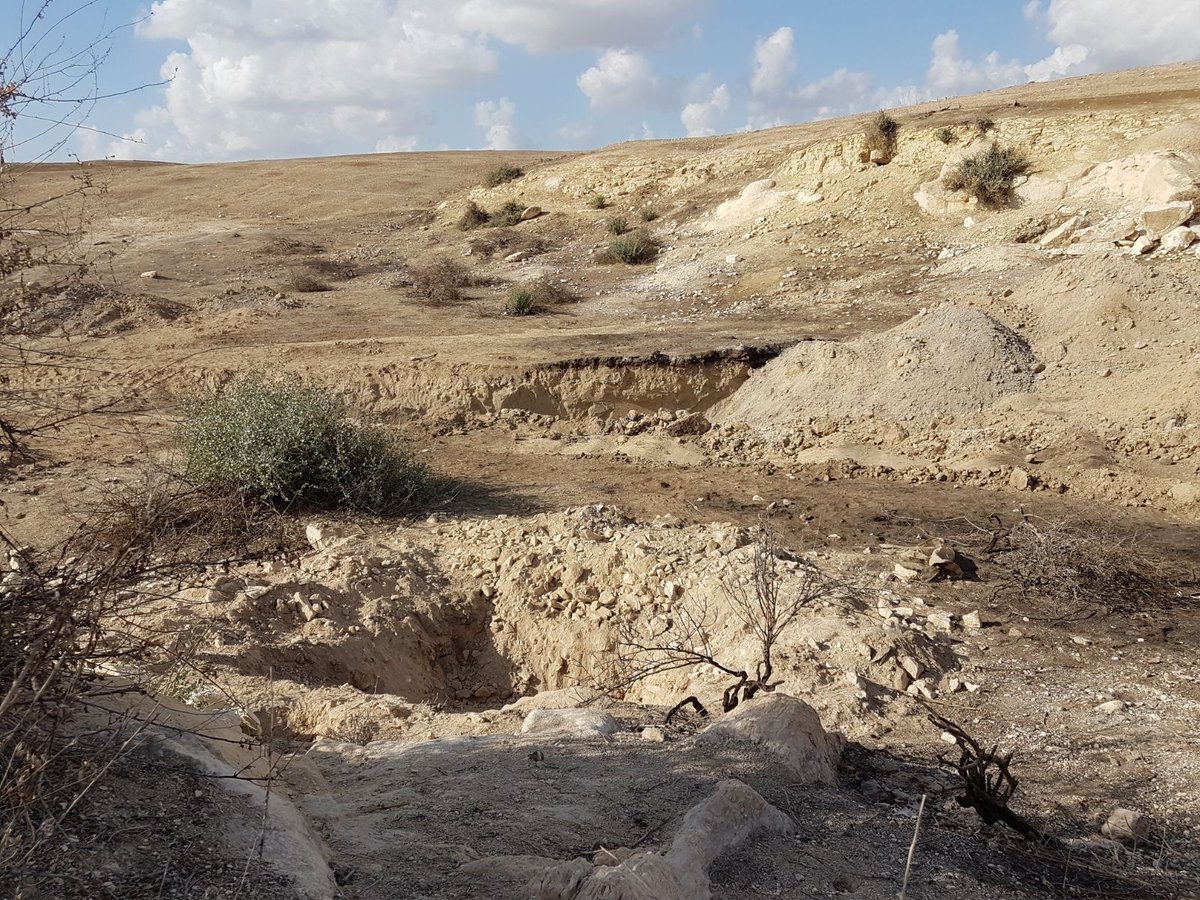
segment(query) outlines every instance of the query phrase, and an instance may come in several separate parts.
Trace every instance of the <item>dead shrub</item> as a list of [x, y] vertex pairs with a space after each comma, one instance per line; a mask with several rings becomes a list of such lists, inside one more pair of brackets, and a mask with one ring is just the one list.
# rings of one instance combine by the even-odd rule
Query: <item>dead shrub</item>
[[866, 145], [869, 152], [878, 152], [886, 159], [890, 159], [895, 153], [900, 125], [894, 118], [881, 109], [868, 125], [866, 132]]
[[586, 202], [589, 208], [595, 210], [603, 210], [609, 206], [607, 199], [601, 195], [597, 194], [589, 197]]
[[622, 216], [617, 216], [609, 219], [606, 225], [608, 232], [615, 236], [620, 236], [629, 232], [631, 228], [627, 219]]
[[947, 126], [936, 129], [933, 134], [934, 138], [945, 145], [949, 145], [957, 142], [959, 138], [957, 132], [952, 128]]
[[541, 279], [536, 281], [512, 286], [506, 300], [504, 311], [505, 315], [519, 317], [538, 314], [559, 305], [572, 302], [576, 299], [574, 293], [561, 283], [546, 279]]
[[488, 224], [490, 218], [489, 214], [473, 201], [468, 201], [463, 214], [457, 223], [457, 227], [462, 231], [473, 230], [482, 227]]
[[433, 305], [443, 305], [463, 300], [462, 288], [474, 285], [474, 280], [469, 272], [461, 264], [449, 259], [442, 259], [425, 266], [410, 269], [412, 288], [418, 297]]
[[[597, 686], [606, 695], [621, 698], [639, 683], [669, 672], [697, 667], [712, 667], [729, 677], [733, 682], [724, 690], [722, 703], [725, 713], [759, 693], [775, 689], [773, 652], [780, 638], [804, 610], [835, 595], [850, 593], [848, 586], [821, 573], [814, 563], [780, 549], [770, 528], [760, 527], [754, 543], [751, 572], [730, 575], [724, 584], [725, 610], [710, 604], [702, 595], [685, 597], [659, 631], [649, 630], [643, 621], [622, 622], [608, 672]], [[759, 652], [754, 674], [726, 659], [718, 659], [710, 639], [721, 619], [730, 613], [755, 637]], [[698, 699], [690, 696], [675, 706], [668, 715], [668, 721], [685, 705], [703, 711]], [[781, 558], [794, 565], [793, 580], [786, 585], [778, 565]]]

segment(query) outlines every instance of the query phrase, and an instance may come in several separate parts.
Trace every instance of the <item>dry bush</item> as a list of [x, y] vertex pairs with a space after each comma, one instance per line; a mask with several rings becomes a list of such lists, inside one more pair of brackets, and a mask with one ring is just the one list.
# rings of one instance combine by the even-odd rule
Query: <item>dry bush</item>
[[1048, 600], [1054, 604], [1064, 619], [1085, 611], [1098, 610], [1132, 612], [1164, 606], [1179, 595], [1179, 588], [1146, 555], [1133, 540], [1104, 526], [1095, 524], [1078, 525], [1026, 516], [1012, 528], [1006, 528], [997, 523], [991, 551], [1013, 578], [1016, 590], [1032, 605], [1041, 606]]
[[508, 200], [496, 212], [490, 212], [481, 208], [473, 201], [469, 201], [463, 215], [456, 226], [461, 230], [472, 230], [484, 227], [494, 228], [499, 227], [509, 227], [519, 224], [526, 207], [520, 202], [513, 200]]
[[475, 285], [475, 280], [465, 267], [453, 260], [442, 259], [425, 266], [412, 268], [410, 272], [411, 286], [418, 297], [433, 305], [442, 305], [457, 302], [463, 299], [461, 289]]
[[881, 153], [885, 159], [890, 159], [895, 153], [900, 125], [894, 118], [881, 109], [868, 125], [866, 132], [866, 144], [868, 151]]
[[945, 182], [950, 190], [964, 190], [986, 207], [999, 207], [1009, 204], [1013, 200], [1015, 179], [1029, 170], [1029, 163], [1023, 151], [1015, 147], [1001, 147], [994, 141], [991, 146], [965, 159], [947, 175]]
[[346, 280], [355, 278], [359, 273], [354, 262], [325, 258], [316, 258], [305, 261], [304, 265], [307, 270], [317, 276]]
[[[649, 632], [644, 621], [622, 622], [608, 672], [597, 687], [609, 696], [622, 697], [637, 684], [668, 672], [699, 667], [713, 667], [734, 681], [723, 692], [722, 707], [727, 713], [743, 701], [752, 699], [759, 691], [770, 692], [779, 684], [771, 681], [774, 671], [773, 653], [779, 641], [801, 612], [823, 601], [852, 593], [846, 583], [825, 576], [814, 564], [780, 549], [771, 530], [762, 526], [753, 545], [751, 575], [731, 575], [724, 584], [728, 610], [716, 608], [701, 595], [687, 597], [673, 609], [663, 629]], [[753, 674], [730, 660], [717, 658], [710, 639], [728, 611], [754, 636], [759, 654]], [[785, 588], [777, 565], [782, 556], [797, 566], [793, 581]], [[686, 704], [702, 710], [696, 697], [682, 700], [668, 715], [668, 719]]]
[[489, 259], [504, 250], [506, 254], [520, 250], [528, 250], [540, 253], [548, 247], [546, 240], [537, 235], [509, 227], [499, 227], [482, 236], [472, 239], [469, 244], [471, 254]]
[[958, 133], [951, 127], [945, 126], [934, 131], [933, 135], [935, 139], [944, 144], [948, 145], [959, 142]]
[[996, 123], [990, 118], [985, 116], [977, 119], [974, 124], [975, 129], [979, 135], [985, 135], [995, 129]]
[[660, 216], [658, 210], [652, 207], [644, 207], [639, 212], [639, 216], [642, 221], [648, 223], [657, 220]]
[[604, 196], [596, 194], [589, 197], [586, 202], [589, 208], [595, 210], [602, 210], [610, 206], [607, 200]]
[[489, 188], [494, 188], [522, 177], [525, 173], [521, 168], [508, 164], [504, 164], [490, 171], [485, 178], [485, 185]]
[[609, 233], [615, 236], [620, 236], [629, 232], [631, 228], [627, 219], [622, 216], [617, 216], [608, 220], [606, 227]]
[[332, 287], [328, 283], [313, 275], [303, 272], [297, 272], [292, 275], [286, 285], [286, 289], [298, 293], [318, 293], [331, 291]]

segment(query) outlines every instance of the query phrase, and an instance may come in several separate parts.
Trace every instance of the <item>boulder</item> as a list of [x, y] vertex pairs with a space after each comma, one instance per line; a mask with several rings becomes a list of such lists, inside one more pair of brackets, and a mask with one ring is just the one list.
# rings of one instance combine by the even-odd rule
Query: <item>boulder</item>
[[1160, 204], [1183, 201], [1200, 200], [1200, 165], [1194, 160], [1172, 153], [1160, 154], [1147, 166], [1141, 185], [1141, 196], [1147, 201]]
[[1165, 234], [1161, 241], [1161, 249], [1165, 252], [1182, 251], [1191, 246], [1196, 241], [1196, 234], [1194, 230], [1181, 224]]
[[521, 734], [532, 734], [555, 735], [585, 738], [609, 738], [618, 731], [618, 725], [610, 714], [597, 710], [585, 708], [583, 709], [537, 709], [527, 715], [521, 727]]
[[805, 702], [790, 696], [778, 693], [762, 695], [744, 703], [723, 719], [697, 735], [695, 741], [699, 744], [723, 742], [744, 742], [761, 746], [778, 756], [802, 784], [835, 784], [838, 761], [845, 742], [840, 733], [826, 733], [816, 711]]
[[1139, 224], [1152, 238], [1158, 238], [1190, 220], [1195, 213], [1195, 204], [1189, 200], [1154, 205], [1145, 207], [1139, 217]]
[[544, 871], [530, 882], [526, 895], [541, 900], [700, 900], [712, 896], [707, 870], [718, 857], [743, 844], [757, 833], [791, 833], [796, 828], [791, 819], [743, 783], [732, 779], [721, 782], [713, 795], [688, 811], [670, 847], [665, 853], [653, 850], [630, 853], [622, 849], [606, 854], [595, 863], [580, 858]]
[[1081, 217], [1073, 216], [1057, 227], [1045, 233], [1039, 240], [1039, 245], [1044, 248], [1063, 247], [1070, 243], [1071, 239], [1081, 223]]
[[1130, 249], [1131, 255], [1138, 256], [1145, 255], [1153, 250], [1157, 245], [1157, 241], [1147, 235], [1140, 235]]
[[524, 209], [519, 220], [522, 222], [534, 219], [543, 215], [543, 210], [539, 207], [535, 206], [531, 206]]
[[1104, 836], [1126, 845], [1133, 846], [1146, 843], [1150, 839], [1153, 828], [1152, 823], [1147, 817], [1133, 810], [1122, 808], [1116, 808], [1101, 829]]

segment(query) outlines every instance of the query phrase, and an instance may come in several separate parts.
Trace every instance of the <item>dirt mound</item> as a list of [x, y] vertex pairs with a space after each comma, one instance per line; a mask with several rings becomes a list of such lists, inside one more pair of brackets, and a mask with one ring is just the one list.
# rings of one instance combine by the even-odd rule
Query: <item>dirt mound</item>
[[743, 421], [760, 425], [812, 417], [872, 417], [897, 420], [942, 418], [981, 412], [1003, 397], [1032, 390], [1037, 361], [1026, 341], [999, 321], [980, 311], [946, 305], [883, 333], [843, 343], [814, 342], [797, 345], [763, 368], [730, 398], [713, 409], [710, 419], [720, 423]]

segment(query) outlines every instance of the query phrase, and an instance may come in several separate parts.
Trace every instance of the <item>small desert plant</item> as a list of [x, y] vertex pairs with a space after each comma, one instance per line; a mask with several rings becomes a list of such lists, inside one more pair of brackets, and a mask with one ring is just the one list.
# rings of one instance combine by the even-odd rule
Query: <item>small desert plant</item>
[[940, 142], [947, 145], [955, 143], [959, 140], [956, 131], [952, 128], [947, 126], [937, 129], [933, 134], [934, 138]]
[[522, 203], [510, 200], [503, 204], [498, 211], [489, 215], [488, 227], [504, 227], [518, 224], [526, 208]]
[[900, 124], [885, 111], [880, 110], [868, 125], [866, 136], [867, 149], [872, 152], [878, 151], [886, 158], [891, 158], [895, 152]]
[[324, 292], [332, 290], [331, 286], [319, 278], [305, 272], [299, 272], [292, 275], [287, 285], [288, 289], [298, 293], [313, 293]]
[[344, 403], [329, 389], [292, 378], [270, 378], [256, 373], [239, 377], [215, 393], [193, 399], [185, 405], [185, 417], [177, 435], [185, 459], [185, 479], [198, 487], [247, 496], [273, 503], [349, 508], [376, 514], [395, 511], [419, 497], [426, 482], [426, 472], [394, 438], [377, 424], [352, 421]]
[[990, 117], [980, 117], [975, 121], [974, 125], [977, 131], [981, 135], [985, 135], [995, 129], [996, 123]]
[[609, 219], [606, 226], [609, 233], [615, 236], [619, 236], [628, 233], [631, 229], [627, 219], [625, 217], [617, 216]]
[[508, 201], [495, 212], [488, 212], [472, 201], [468, 202], [466, 209], [458, 224], [460, 230], [472, 230], [482, 227], [504, 227], [518, 224], [526, 208], [522, 203], [513, 200]]
[[510, 290], [505, 305], [505, 314], [512, 316], [525, 316], [542, 312], [551, 307], [572, 302], [577, 298], [563, 283], [543, 279], [517, 285]]
[[521, 168], [508, 164], [504, 164], [490, 171], [485, 178], [485, 185], [490, 189], [515, 180], [521, 177], [525, 174]]
[[461, 230], [472, 230], [487, 225], [489, 221], [489, 214], [473, 201], [468, 201], [463, 214], [458, 223], [457, 227]]
[[644, 207], [639, 212], [639, 216], [642, 221], [648, 223], [654, 221], [660, 217], [660, 213], [653, 207]]
[[505, 306], [505, 315], [519, 317], [531, 315], [539, 311], [537, 300], [534, 289], [530, 286], [522, 285], [514, 287], [510, 291]]
[[411, 273], [412, 285], [416, 294], [421, 298], [435, 305], [457, 302], [462, 299], [460, 288], [470, 286], [473, 282], [472, 277], [462, 265], [450, 259], [441, 259], [429, 265], [412, 269]]
[[642, 231], [635, 231], [617, 237], [608, 244], [607, 255], [610, 259], [630, 265], [641, 264], [649, 262], [657, 256], [660, 248], [656, 240]]
[[1023, 152], [1017, 147], [1001, 147], [994, 142], [989, 147], [965, 159], [947, 175], [946, 186], [952, 190], [964, 190], [984, 205], [995, 207], [1006, 205], [1012, 200], [1015, 178], [1029, 170], [1029, 163]]
[[601, 195], [597, 194], [588, 198], [587, 203], [588, 207], [595, 210], [601, 210], [607, 208], [609, 204], [606, 198]]

